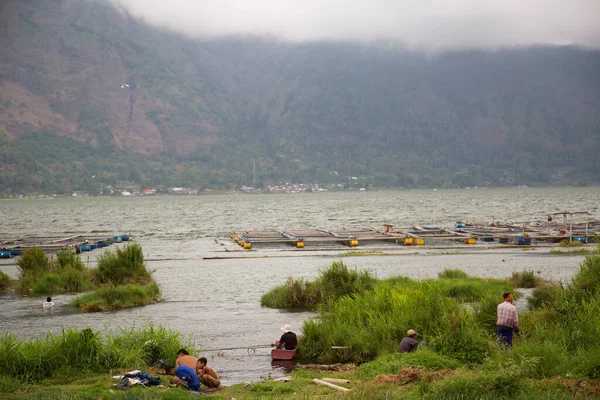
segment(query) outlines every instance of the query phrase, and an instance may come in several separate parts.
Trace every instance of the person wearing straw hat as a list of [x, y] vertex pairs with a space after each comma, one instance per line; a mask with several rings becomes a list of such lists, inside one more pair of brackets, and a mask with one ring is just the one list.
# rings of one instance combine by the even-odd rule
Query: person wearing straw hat
[[403, 338], [400, 344], [398, 351], [401, 353], [408, 352], [412, 352], [416, 350], [418, 346], [418, 341], [417, 343], [416, 336], [418, 335], [416, 331], [412, 329], [411, 329], [407, 331], [407, 336]]
[[272, 345], [278, 348], [288, 350], [292, 350], [296, 349], [298, 341], [297, 340], [297, 336], [291, 329], [290, 325], [287, 324], [280, 328], [283, 334], [279, 340], [275, 341]]

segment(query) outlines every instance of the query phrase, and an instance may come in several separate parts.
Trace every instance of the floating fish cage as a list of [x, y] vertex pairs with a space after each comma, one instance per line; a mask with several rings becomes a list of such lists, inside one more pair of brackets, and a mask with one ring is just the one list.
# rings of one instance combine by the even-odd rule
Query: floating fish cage
[[260, 248], [277, 248], [293, 246], [298, 249], [336, 247], [366, 247], [374, 245], [381, 246], [443, 246], [480, 245], [484, 246], [501, 245], [510, 245], [521, 246], [557, 243], [566, 240], [589, 244], [600, 231], [600, 221], [589, 221], [586, 213], [586, 222], [575, 224], [571, 223], [559, 224], [549, 216], [547, 222], [537, 221], [530, 223], [502, 223], [494, 221], [490, 223], [475, 223], [464, 221], [457, 221], [451, 229], [434, 225], [428, 226], [414, 226], [406, 228], [396, 228], [390, 223], [382, 224], [382, 228], [362, 228], [330, 230], [326, 229], [317, 229], [253, 230], [236, 231], [230, 234], [231, 239], [245, 250]]
[[32, 248], [40, 248], [47, 253], [54, 253], [63, 250], [70, 250], [78, 254], [83, 252], [87, 252], [106, 247], [116, 243], [126, 242], [130, 240], [130, 235], [108, 236], [84, 235], [67, 237], [28, 237], [13, 239], [0, 239], [0, 258], [9, 258], [21, 255], [24, 250]]

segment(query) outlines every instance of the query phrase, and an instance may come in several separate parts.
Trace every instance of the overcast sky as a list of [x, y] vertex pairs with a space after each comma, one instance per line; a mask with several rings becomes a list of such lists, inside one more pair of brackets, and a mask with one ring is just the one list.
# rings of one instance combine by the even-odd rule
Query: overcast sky
[[196, 37], [205, 37], [242, 34], [263, 35], [295, 41], [336, 40], [366, 41], [381, 40], [395, 40], [415, 49], [437, 50], [467, 48], [494, 48], [504, 46], [536, 44], [575, 44], [600, 48], [600, 0], [167, 0], [109, 0], [148, 22]]

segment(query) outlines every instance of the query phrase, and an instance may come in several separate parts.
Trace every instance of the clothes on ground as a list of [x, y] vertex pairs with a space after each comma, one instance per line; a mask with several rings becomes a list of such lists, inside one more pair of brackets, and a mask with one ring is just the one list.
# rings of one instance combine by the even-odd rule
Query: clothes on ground
[[115, 387], [123, 389], [128, 389], [133, 386], [139, 384], [143, 386], [162, 386], [162, 382], [160, 377], [155, 377], [143, 372], [139, 372], [133, 373], [127, 373], [122, 379]]
[[398, 352], [402, 353], [407, 352], [412, 352], [416, 350], [418, 346], [418, 341], [413, 338], [409, 336], [403, 338], [399, 346]]
[[175, 371], [175, 375], [186, 385], [188, 389], [197, 391], [200, 387], [200, 381], [194, 369], [184, 365], [177, 367]]
[[198, 360], [196, 357], [189, 355], [182, 355], [176, 359], [176, 367], [182, 366], [186, 366], [194, 370], [196, 368]]
[[292, 350], [296, 349], [298, 343], [296, 334], [290, 331], [283, 334], [280, 339], [280, 346], [281, 348], [285, 348], [285, 350]]
[[46, 301], [43, 304], [43, 308], [50, 308], [54, 307], [55, 303], [54, 302], [50, 302]]
[[517, 309], [514, 305], [507, 301], [506, 301], [498, 305], [497, 310], [497, 319], [496, 326], [505, 326], [518, 331], [518, 318]]

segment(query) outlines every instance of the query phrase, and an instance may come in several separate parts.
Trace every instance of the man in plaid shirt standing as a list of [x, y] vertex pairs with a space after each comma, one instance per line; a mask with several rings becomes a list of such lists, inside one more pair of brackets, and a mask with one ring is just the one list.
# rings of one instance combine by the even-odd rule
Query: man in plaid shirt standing
[[503, 293], [504, 302], [498, 305], [497, 310], [497, 334], [500, 344], [503, 344], [508, 347], [512, 347], [512, 340], [513, 332], [519, 334], [517, 308], [512, 303], [514, 298], [512, 293]]

